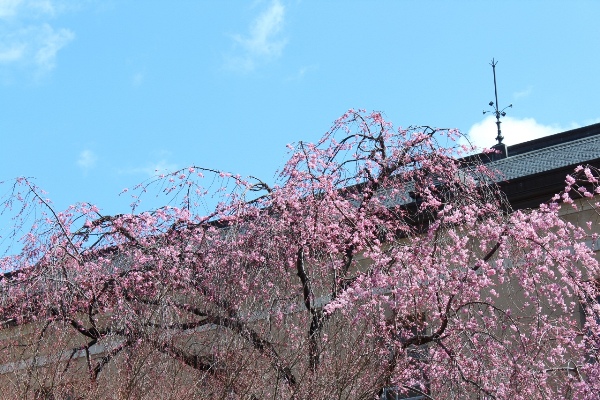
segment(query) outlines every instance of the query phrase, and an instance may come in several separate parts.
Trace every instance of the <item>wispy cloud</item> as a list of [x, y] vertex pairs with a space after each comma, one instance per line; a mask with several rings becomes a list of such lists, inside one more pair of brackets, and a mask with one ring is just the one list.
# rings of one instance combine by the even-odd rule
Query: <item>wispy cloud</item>
[[74, 31], [64, 28], [55, 28], [49, 22], [57, 13], [58, 8], [53, 0], [0, 0], [0, 21], [5, 23], [0, 25], [0, 67], [5, 69], [18, 68], [33, 69], [36, 78], [56, 68], [58, 52], [71, 42], [75, 37]]
[[290, 81], [300, 80], [304, 78], [307, 74], [313, 71], [317, 70], [317, 66], [313, 65], [308, 65], [310, 66], [304, 66], [298, 69], [298, 70], [295, 74], [290, 76], [287, 80]]
[[162, 174], [172, 172], [177, 170], [178, 168], [177, 164], [170, 162], [165, 159], [162, 159], [156, 162], [150, 162], [143, 166], [123, 169], [117, 171], [121, 174], [134, 175], [142, 174], [151, 177]]
[[600, 117], [596, 118], [590, 119], [584, 121], [582, 125], [583, 126], [585, 126], [593, 124], [600, 123]]
[[241, 54], [234, 55], [227, 60], [227, 66], [233, 69], [248, 71], [255, 69], [259, 63], [267, 62], [276, 58], [280, 57], [287, 42], [287, 39], [281, 36], [283, 29], [285, 17], [285, 6], [278, 0], [274, 0], [265, 11], [264, 11], [250, 24], [248, 35], [234, 35], [233, 40], [241, 50]]
[[85, 171], [86, 171], [94, 167], [97, 161], [97, 156], [90, 150], [86, 149], [81, 152], [80, 153], [77, 160], [77, 165]]
[[52, 18], [53, 17], [69, 8], [74, 8], [68, 4], [73, 3], [77, 4], [81, 1], [76, 2], [67, 0], [0, 0], [0, 19], [8, 20], [10, 22], [19, 22], [17, 20], [33, 20], [37, 18], [42, 19]]
[[533, 87], [530, 85], [528, 87], [522, 90], [513, 93], [513, 98], [515, 99], [519, 99], [524, 98], [530, 96], [533, 91]]
[[25, 50], [25, 45], [13, 44], [12, 46], [8, 46], [0, 49], [0, 63], [11, 63], [17, 61], [22, 58]]
[[40, 30], [41, 35], [38, 42], [39, 47], [35, 50], [35, 63], [41, 68], [45, 70], [49, 70], [54, 68], [56, 63], [56, 57], [59, 50], [61, 49], [74, 39], [74, 33], [66, 28], [55, 30], [48, 24], [44, 24]]
[[9, 18], [15, 16], [19, 7], [19, 6], [22, 2], [22, 0], [0, 0], [0, 18], [4, 19]]
[[[507, 145], [511, 145], [528, 141], [547, 136], [594, 123], [600, 121], [600, 119], [584, 121], [581, 123], [574, 122], [567, 125], [555, 124], [546, 125], [538, 122], [533, 118], [526, 118], [520, 119], [507, 116], [501, 120], [501, 129], [504, 141]], [[472, 125], [467, 133], [470, 143], [481, 148], [493, 146], [496, 143], [495, 139], [497, 132], [496, 120], [494, 116], [488, 116], [481, 121]]]
[[45, 15], [54, 16], [58, 8], [53, 0], [29, 0], [28, 3], [29, 8], [40, 13]]
[[144, 73], [142, 72], [137, 72], [133, 74], [131, 82], [132, 84], [132, 86], [137, 87], [141, 86], [144, 80]]

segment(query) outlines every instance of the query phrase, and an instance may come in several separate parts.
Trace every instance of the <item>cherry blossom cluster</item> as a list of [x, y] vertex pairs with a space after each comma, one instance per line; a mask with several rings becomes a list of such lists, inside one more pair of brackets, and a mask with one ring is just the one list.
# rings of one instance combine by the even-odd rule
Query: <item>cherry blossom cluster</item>
[[[426, 127], [395, 128], [381, 113], [349, 109], [316, 144], [300, 142], [289, 146], [290, 156], [274, 184], [206, 168], [191, 167], [144, 182], [122, 195], [132, 195], [132, 211], [121, 215], [104, 215], [99, 207], [80, 203], [58, 213], [30, 179], [17, 179], [2, 199], [2, 214], [12, 226], [1, 237], [4, 254], [0, 260], [0, 383], [18, 398], [42, 395], [106, 398], [142, 398], [170, 394], [174, 398], [207, 398], [374, 399], [386, 391], [435, 399], [478, 398], [517, 399], [548, 398], [595, 398], [600, 391], [600, 308], [598, 304], [597, 217], [578, 225], [561, 217], [565, 207], [578, 207], [598, 216], [599, 172], [591, 167], [580, 167], [565, 179], [565, 190], [537, 209], [513, 211], [495, 182], [500, 178], [474, 157], [460, 158], [459, 131]], [[166, 206], [143, 212], [144, 198], [156, 192]]]

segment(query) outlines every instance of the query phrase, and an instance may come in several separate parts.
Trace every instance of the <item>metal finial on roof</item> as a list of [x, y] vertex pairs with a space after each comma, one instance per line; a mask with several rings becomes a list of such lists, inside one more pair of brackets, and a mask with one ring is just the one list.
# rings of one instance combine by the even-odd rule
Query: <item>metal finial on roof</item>
[[493, 58], [490, 64], [493, 69], [494, 82], [495, 98], [495, 104], [493, 100], [489, 102], [489, 106], [494, 107], [494, 109], [490, 111], [483, 111], [483, 114], [490, 113], [494, 113], [497, 119], [496, 123], [497, 127], [497, 135], [496, 140], [498, 141], [498, 145], [503, 145], [502, 141], [504, 138], [501, 133], [500, 123], [501, 125], [500, 116], [504, 117], [506, 114], [505, 110], [508, 108], [512, 108], [512, 104], [500, 110], [498, 104], [498, 100], [497, 89], [495, 68], [497, 64], [497, 60], [496, 62]]

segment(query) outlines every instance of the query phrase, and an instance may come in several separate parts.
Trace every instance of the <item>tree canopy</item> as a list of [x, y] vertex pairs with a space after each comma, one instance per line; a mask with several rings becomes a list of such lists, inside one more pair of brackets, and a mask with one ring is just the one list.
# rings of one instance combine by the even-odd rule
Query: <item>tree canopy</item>
[[[12, 217], [11, 233], [2, 240], [13, 245], [0, 260], [0, 385], [17, 398], [123, 398], [374, 399], [388, 391], [440, 399], [477, 398], [593, 398], [600, 390], [599, 266], [591, 247], [597, 242], [597, 219], [576, 225], [558, 217], [561, 207], [582, 207], [598, 216], [598, 170], [583, 166], [567, 177], [565, 191], [536, 209], [514, 211], [495, 182], [502, 179], [475, 157], [459, 158], [468, 148], [455, 145], [460, 131], [425, 127], [394, 128], [381, 114], [350, 110], [339, 119], [317, 144], [301, 143], [290, 147], [290, 157], [274, 184], [195, 166], [147, 181], [135, 188], [133, 211], [109, 217], [90, 204], [77, 204], [59, 213], [29, 179], [18, 179], [3, 199], [3, 215]], [[157, 192], [167, 206], [139, 213], [141, 198]]]

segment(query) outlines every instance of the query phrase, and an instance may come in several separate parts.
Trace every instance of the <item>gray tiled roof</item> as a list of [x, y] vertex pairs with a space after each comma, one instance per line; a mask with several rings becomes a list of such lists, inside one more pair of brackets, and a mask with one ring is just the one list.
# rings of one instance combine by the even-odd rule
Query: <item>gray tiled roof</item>
[[499, 172], [501, 176], [501, 180], [510, 180], [573, 165], [584, 164], [590, 161], [600, 158], [600, 135], [596, 135], [558, 144], [516, 155], [511, 157], [509, 148], [509, 153], [507, 158], [495, 161], [488, 164], [489, 168]]

